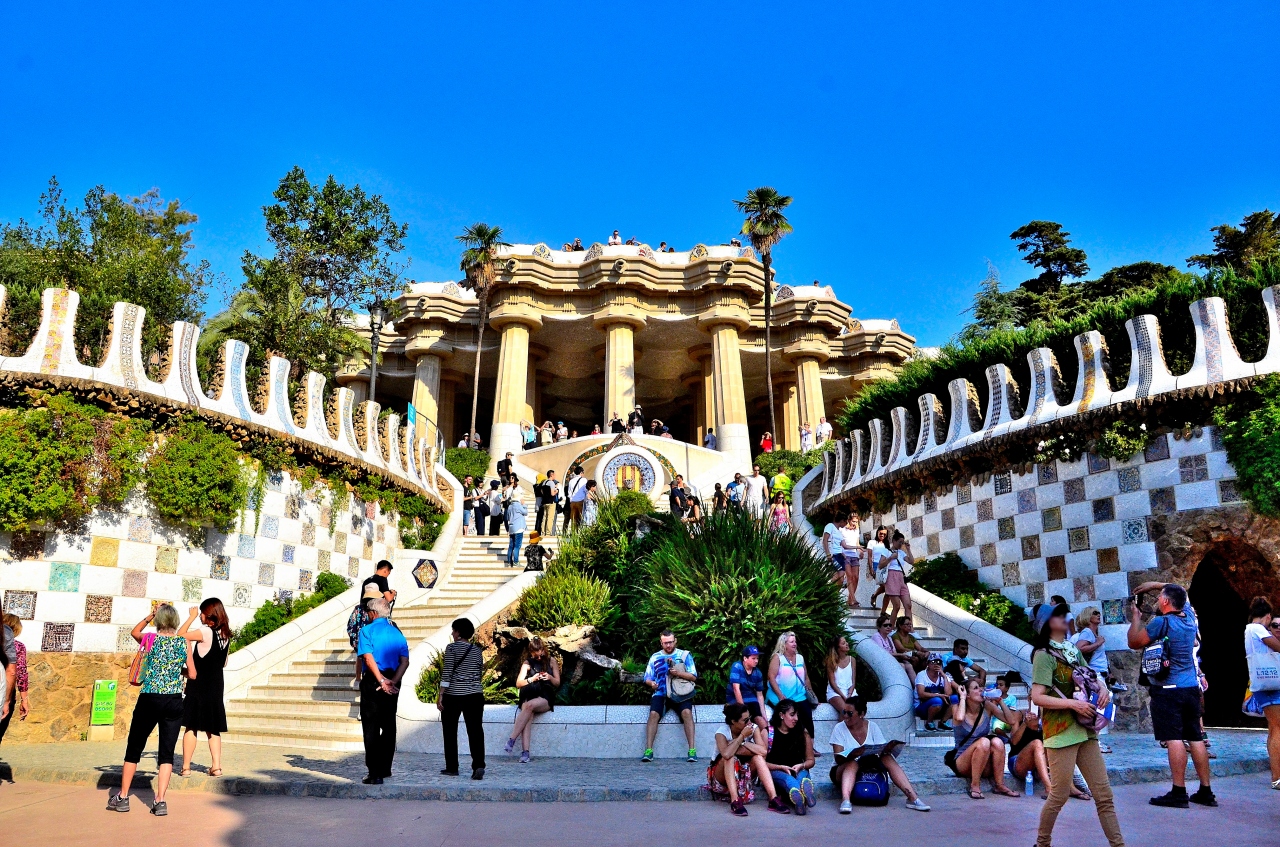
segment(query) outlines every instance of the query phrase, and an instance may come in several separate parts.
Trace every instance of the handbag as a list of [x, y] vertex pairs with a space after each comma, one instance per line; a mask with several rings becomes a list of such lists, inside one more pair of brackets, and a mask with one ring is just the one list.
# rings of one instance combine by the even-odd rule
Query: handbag
[[[672, 701], [681, 702], [692, 698], [696, 690], [696, 681], [674, 677], [668, 672], [666, 679], [666, 697]], [[687, 656], [687, 651], [683, 651], [679, 656], [681, 664], [683, 669]]]
[[[1095, 705], [1099, 702], [1101, 692], [1103, 685], [1096, 671], [1086, 665], [1071, 664], [1059, 651], [1051, 649], [1047, 652], [1059, 662], [1070, 668], [1075, 695], [1070, 697], [1065, 694], [1055, 685], [1053, 689], [1058, 696], [1064, 699], [1080, 699]], [[1077, 723], [1089, 730], [1100, 731], [1112, 723], [1112, 719], [1105, 715], [1101, 709], [1097, 709], [1092, 717], [1085, 717], [1078, 714], [1075, 715]]]
[[143, 681], [143, 675], [145, 671], [145, 662], [151, 648], [155, 643], [156, 633], [145, 633], [140, 641], [139, 646], [131, 663], [129, 674], [129, 683], [134, 686], [141, 686]]
[[469, 657], [471, 650], [477, 646], [473, 643], [469, 643], [463, 657], [455, 663], [454, 667], [450, 670], [449, 682], [448, 686], [441, 684], [438, 694], [438, 705], [442, 700], [444, 694], [448, 687], [452, 686], [458, 666], [464, 662]]
[[1280, 691], [1280, 653], [1269, 651], [1264, 653], [1256, 653], [1247, 657], [1250, 686], [1251, 692]]
[[944, 763], [957, 777], [961, 777], [956, 768], [957, 753], [957, 749], [968, 743], [974, 734], [980, 721], [980, 716], [975, 716], [973, 723], [963, 740], [952, 749], [945, 752], [943, 757]]

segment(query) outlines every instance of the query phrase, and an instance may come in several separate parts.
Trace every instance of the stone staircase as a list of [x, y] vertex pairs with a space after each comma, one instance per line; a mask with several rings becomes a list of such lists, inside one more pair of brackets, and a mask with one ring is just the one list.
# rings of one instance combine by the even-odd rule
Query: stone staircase
[[[916, 637], [927, 650], [941, 654], [951, 651], [954, 639], [936, 632], [933, 627], [923, 623], [917, 619], [914, 623]], [[952, 747], [954, 738], [950, 731], [925, 731], [924, 722], [917, 718], [915, 736], [911, 745], [922, 747]], [[874, 633], [879, 611], [865, 607], [851, 610], [847, 620], [850, 627], [869, 636]], [[987, 671], [988, 684], [993, 685], [997, 676], [1007, 673], [1009, 669], [996, 663], [971, 646], [970, 657]], [[1025, 681], [1011, 686], [1009, 691], [1018, 697], [1019, 708], [1027, 709], [1029, 701], [1029, 684]]]
[[[358, 689], [354, 688], [355, 655], [342, 629], [300, 658], [292, 662], [285, 671], [271, 674], [267, 684], [251, 687], [245, 696], [227, 701], [228, 731], [225, 742], [347, 751], [362, 750]], [[523, 571], [523, 565], [510, 569], [503, 564], [508, 542], [508, 536], [461, 536], [451, 552], [452, 566], [442, 584], [421, 605], [394, 608], [392, 618], [412, 647], [467, 611], [470, 607]], [[560, 543], [556, 537], [543, 537], [542, 544], [554, 553]], [[417, 680], [405, 680], [401, 695], [412, 697]]]

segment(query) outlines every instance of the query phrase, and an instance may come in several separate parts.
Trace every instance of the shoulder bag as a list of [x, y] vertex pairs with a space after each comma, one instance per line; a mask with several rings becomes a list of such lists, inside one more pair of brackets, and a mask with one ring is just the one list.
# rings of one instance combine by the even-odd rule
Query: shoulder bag
[[1264, 653], [1256, 653], [1247, 657], [1250, 690], [1255, 693], [1259, 692], [1280, 691], [1280, 653], [1268, 650]]
[[1153, 641], [1143, 650], [1140, 663], [1140, 673], [1139, 684], [1145, 686], [1163, 683], [1171, 671], [1171, 661], [1169, 656], [1167, 630], [1167, 621], [1164, 621], [1166, 635]]
[[981, 714], [975, 716], [968, 733], [965, 736], [959, 744], [944, 753], [944, 764], [958, 777], [962, 776], [958, 772], [956, 767], [957, 753], [956, 751], [970, 740], [973, 736], [981, 719]]
[[[1074, 691], [1074, 696], [1065, 695], [1055, 684], [1052, 691], [1063, 699], [1078, 699], [1097, 705], [1103, 685], [1096, 672], [1088, 666], [1070, 663], [1060, 651], [1050, 649], [1046, 651], [1057, 661], [1070, 669]], [[1113, 721], [1100, 710], [1095, 710], [1093, 718], [1087, 718], [1075, 713], [1076, 721], [1085, 728], [1096, 732], [1108, 726]]]
[[[668, 670], [667, 679], [667, 690], [666, 695], [668, 699], [678, 702], [685, 701], [693, 697], [696, 689], [696, 681], [673, 677]], [[686, 666], [688, 652], [684, 650], [679, 656], [682, 671]]]
[[145, 633], [132, 660], [129, 673], [129, 681], [132, 686], [142, 686], [146, 659], [151, 648], [155, 643], [156, 633]]
[[[472, 650], [476, 645], [472, 642], [468, 644], [463, 656], [456, 662], [450, 671], [449, 680], [449, 686], [441, 685], [438, 691], [437, 705], [439, 709], [442, 704], [442, 699], [447, 688], [452, 686], [458, 666], [464, 662], [469, 656]], [[483, 667], [482, 669], [482, 683], [483, 681]]]

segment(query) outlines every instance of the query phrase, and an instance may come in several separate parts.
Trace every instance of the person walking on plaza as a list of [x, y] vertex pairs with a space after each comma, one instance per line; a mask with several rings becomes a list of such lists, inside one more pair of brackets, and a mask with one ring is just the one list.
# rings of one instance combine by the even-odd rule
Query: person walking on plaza
[[[1069, 640], [1068, 607], [1064, 604], [1055, 605], [1043, 604], [1033, 608], [1032, 627], [1035, 633], [1031, 695], [1031, 703], [1042, 710], [1041, 728], [1050, 781], [1048, 801], [1041, 809], [1036, 845], [1049, 847], [1058, 814], [1072, 793], [1072, 780], [1069, 775], [1079, 768], [1095, 801], [1095, 810], [1110, 847], [1123, 847], [1124, 840], [1115, 810], [1114, 797], [1096, 733], [1082, 725], [1079, 719], [1093, 720], [1096, 712], [1095, 705], [1084, 699], [1077, 699], [1074, 669], [1088, 666], [1084, 658]], [[1101, 685], [1097, 708], [1105, 708], [1109, 700], [1109, 691]]]
[[860, 768], [864, 769], [874, 767], [887, 773], [892, 782], [907, 797], [906, 808], [927, 813], [932, 808], [922, 801], [895, 756], [905, 744], [898, 740], [887, 740], [878, 725], [866, 719], [867, 703], [861, 696], [853, 696], [838, 715], [843, 719], [836, 722], [829, 740], [836, 760], [830, 771], [830, 779], [840, 790], [839, 814], [850, 814], [852, 810], [851, 798]]
[[541, 637], [533, 636], [529, 642], [516, 681], [516, 686], [519, 691], [519, 706], [512, 732], [507, 741], [504, 750], [507, 755], [511, 754], [517, 741], [522, 741], [522, 751], [519, 762], [530, 763], [532, 726], [533, 719], [539, 714], [554, 711], [555, 695], [561, 681], [559, 666]]
[[[1152, 644], [1161, 643], [1168, 671], [1148, 677], [1151, 717], [1155, 740], [1166, 743], [1173, 787], [1168, 793], [1150, 799], [1152, 805], [1186, 809], [1190, 801], [1205, 806], [1216, 806], [1217, 802], [1210, 785], [1210, 765], [1202, 723], [1202, 696], [1195, 656], [1198, 623], [1188, 603], [1186, 589], [1174, 583], [1146, 582], [1135, 590], [1135, 600], [1148, 591], [1158, 591], [1158, 613], [1144, 628], [1141, 623], [1142, 611], [1138, 603], [1132, 604], [1127, 641], [1130, 649], [1143, 651]], [[1200, 784], [1199, 790], [1188, 797], [1184, 778], [1189, 749]]]
[[4, 644], [0, 652], [5, 658], [5, 670], [0, 687], [0, 695], [3, 695], [0, 707], [0, 741], [2, 741], [12, 720], [16, 713], [20, 721], [25, 721], [30, 711], [28, 695], [29, 687], [29, 679], [26, 646], [16, 638], [22, 631], [21, 621], [14, 613], [3, 614]]
[[885, 594], [881, 611], [896, 617], [901, 609], [902, 616], [912, 618], [912, 609], [909, 589], [906, 583], [906, 569], [915, 562], [909, 543], [901, 531], [894, 531], [891, 544], [889, 557], [881, 564], [886, 570], [884, 586]]
[[[218, 598], [210, 598], [189, 610], [189, 616], [177, 633], [190, 641], [195, 675], [187, 680], [183, 713], [183, 763], [180, 776], [190, 776], [199, 732], [205, 732], [208, 741], [211, 759], [208, 775], [221, 777], [221, 733], [228, 731], [224, 701], [224, 669], [227, 659], [232, 632], [224, 605]], [[198, 615], [201, 625], [191, 628]]]
[[768, 666], [766, 700], [775, 705], [783, 700], [789, 700], [795, 703], [799, 715], [800, 725], [812, 736], [814, 732], [812, 709], [819, 701], [813, 690], [808, 675], [804, 656], [798, 652], [796, 634], [790, 630], [779, 635]]
[[794, 486], [794, 482], [787, 474], [787, 468], [785, 465], [779, 467], [778, 473], [770, 480], [770, 495], [775, 498], [781, 493], [784, 497], [786, 502], [791, 502], [791, 493]]
[[745, 489], [744, 504], [753, 517], [758, 520], [763, 518], [768, 480], [760, 473], [760, 465], [753, 465], [752, 474], [744, 480]]
[[360, 630], [357, 650], [365, 666], [360, 689], [360, 714], [368, 775], [361, 781], [368, 785], [379, 785], [392, 775], [392, 767], [396, 744], [396, 716], [401, 682], [410, 662], [406, 637], [389, 620], [390, 607], [385, 599], [376, 599], [369, 602], [370, 622]]
[[452, 776], [459, 775], [459, 761], [457, 731], [460, 716], [465, 722], [472, 765], [472, 780], [483, 780], [485, 772], [485, 757], [483, 727], [484, 696], [483, 691], [483, 650], [471, 641], [476, 628], [470, 619], [463, 617], [454, 620], [451, 626], [453, 640], [445, 649], [437, 707], [441, 716], [445, 764], [442, 774]]
[[130, 790], [143, 750], [152, 731], [158, 729], [159, 739], [157, 754], [158, 770], [151, 813], [156, 816], [167, 816], [167, 792], [172, 775], [174, 751], [180, 734], [183, 715], [183, 671], [185, 667], [189, 677], [195, 673], [185, 637], [177, 635], [179, 615], [172, 605], [162, 604], [132, 628], [131, 637], [141, 645], [146, 626], [155, 623], [156, 634], [143, 662], [141, 690], [132, 712], [119, 792], [109, 796], [107, 811], [126, 812], [130, 811]]
[[654, 755], [653, 747], [659, 722], [667, 711], [676, 710], [683, 725], [688, 745], [688, 761], [693, 762], [697, 759], [692, 708], [697, 678], [696, 666], [692, 655], [687, 651], [677, 649], [677, 638], [670, 629], [660, 633], [660, 650], [651, 655], [642, 680], [651, 691], [650, 711], [646, 727], [646, 747], [640, 761], [651, 762]]
[[772, 530], [782, 532], [790, 528], [791, 524], [791, 518], [784, 494], [778, 492], [774, 497], [771, 507], [769, 525]]
[[1273, 678], [1275, 669], [1280, 666], [1280, 619], [1275, 619], [1273, 608], [1268, 598], [1259, 595], [1251, 600], [1249, 610], [1249, 624], [1245, 627], [1244, 640], [1246, 661], [1250, 668], [1250, 689], [1242, 710], [1247, 714], [1265, 718], [1267, 722], [1267, 748], [1273, 789], [1280, 790], [1280, 689], [1269, 686], [1274, 684], [1270, 678], [1266, 690], [1260, 690], [1258, 669], [1273, 671], [1269, 676]]

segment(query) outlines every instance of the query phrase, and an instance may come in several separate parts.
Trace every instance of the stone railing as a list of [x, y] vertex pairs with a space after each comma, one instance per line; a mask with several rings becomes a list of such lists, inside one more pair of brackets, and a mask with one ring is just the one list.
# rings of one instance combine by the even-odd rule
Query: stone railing
[[[446, 511], [454, 507], [452, 493], [438, 489], [437, 473], [443, 466], [443, 449], [427, 439], [416, 439], [395, 413], [379, 422], [380, 405], [368, 401], [355, 408], [353, 391], [339, 387], [329, 397], [327, 413], [323, 407], [325, 377], [309, 371], [293, 407], [288, 396], [289, 360], [272, 356], [255, 393], [251, 397], [244, 377], [249, 345], [233, 339], [225, 342], [208, 391], [202, 388], [195, 363], [200, 327], [184, 322], [173, 323], [170, 348], [162, 362], [160, 381], [150, 380], [143, 365], [139, 339], [146, 310], [133, 304], [118, 302], [114, 305], [110, 339], [104, 360], [97, 368], [80, 362], [75, 352], [75, 320], [80, 295], [68, 289], [47, 289], [43, 292], [41, 325], [24, 356], [0, 357], [0, 373], [43, 382], [109, 386], [120, 393], [149, 395], [163, 404], [296, 442], [329, 457], [380, 474], [425, 497]], [[0, 317], [4, 314], [6, 290], [0, 285]]]
[[1071, 402], [1061, 404], [1053, 386], [1061, 380], [1054, 352], [1044, 347], [1027, 353], [1031, 378], [1025, 410], [1018, 416], [1018, 386], [1005, 363], [986, 367], [989, 400], [984, 415], [975, 387], [965, 378], [949, 382], [949, 414], [944, 414], [942, 402], [932, 393], [918, 397], [916, 414], [903, 407], [893, 408], [888, 426], [881, 419], [870, 420], [867, 431], [857, 430], [826, 454], [821, 471], [796, 486], [806, 512], [871, 491], [907, 476], [924, 475], [949, 461], [1012, 435], [1049, 434], [1065, 421], [1190, 393], [1212, 395], [1239, 381], [1280, 372], [1280, 319], [1277, 314], [1278, 285], [1261, 292], [1269, 323], [1269, 344], [1265, 356], [1257, 362], [1243, 362], [1230, 333], [1224, 300], [1215, 296], [1190, 303], [1197, 350], [1190, 370], [1181, 376], [1171, 375], [1163, 357], [1158, 320], [1150, 314], [1140, 315], [1125, 322], [1132, 352], [1128, 385], [1114, 392], [1110, 387], [1105, 339], [1096, 329], [1074, 337], [1079, 372]]

